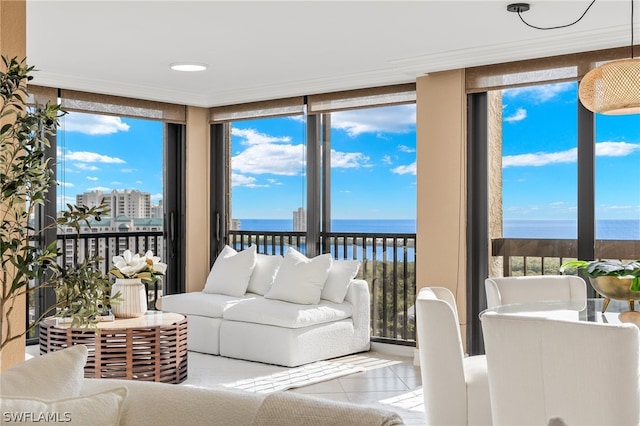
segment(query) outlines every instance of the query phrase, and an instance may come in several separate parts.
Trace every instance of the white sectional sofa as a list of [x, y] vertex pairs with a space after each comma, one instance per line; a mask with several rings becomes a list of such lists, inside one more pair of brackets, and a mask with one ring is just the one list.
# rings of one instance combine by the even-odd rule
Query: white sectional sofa
[[311, 362], [369, 350], [370, 326], [370, 297], [367, 281], [354, 279], [360, 263], [354, 261], [333, 261], [328, 254], [309, 259], [291, 248], [282, 256], [257, 254], [254, 246], [239, 253], [227, 246], [218, 257], [210, 272], [203, 291], [163, 296], [160, 301], [161, 310], [185, 314], [188, 319], [188, 348], [193, 351], [292, 367]]
[[84, 368], [87, 358], [86, 346], [79, 345], [31, 359], [15, 366], [0, 375], [0, 424], [22, 424], [61, 423], [70, 425], [115, 426], [173, 426], [177, 425], [266, 426], [330, 425], [339, 426], [392, 426], [405, 424], [395, 412], [374, 407], [313, 398], [289, 392], [278, 392], [266, 395], [222, 388], [202, 388], [141, 381], [106, 379], [84, 379]]

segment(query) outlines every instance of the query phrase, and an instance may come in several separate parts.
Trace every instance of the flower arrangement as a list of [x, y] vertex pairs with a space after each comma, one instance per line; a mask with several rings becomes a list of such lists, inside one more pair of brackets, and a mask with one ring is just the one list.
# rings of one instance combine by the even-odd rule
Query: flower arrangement
[[147, 251], [144, 255], [138, 254], [133, 254], [128, 248], [122, 255], [112, 257], [113, 264], [109, 271], [111, 275], [121, 279], [126, 279], [139, 278], [143, 282], [149, 284], [155, 283], [160, 277], [166, 273], [167, 264], [160, 262], [160, 257], [154, 256], [152, 251]]

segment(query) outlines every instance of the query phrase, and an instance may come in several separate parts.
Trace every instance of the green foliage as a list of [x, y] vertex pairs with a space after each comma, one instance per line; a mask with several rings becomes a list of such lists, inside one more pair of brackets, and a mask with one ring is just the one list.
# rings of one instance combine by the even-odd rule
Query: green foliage
[[640, 261], [636, 260], [625, 262], [617, 260], [595, 260], [591, 261], [579, 260], [573, 260], [563, 263], [560, 269], [561, 273], [567, 270], [582, 270], [590, 277], [608, 276], [627, 277], [634, 277], [630, 289], [633, 291], [640, 291]]
[[10, 314], [19, 295], [26, 292], [34, 292], [48, 287], [63, 298], [28, 327], [27, 333], [45, 316], [60, 310], [58, 315], [70, 314], [76, 324], [96, 324], [95, 315], [86, 306], [104, 302], [105, 280], [94, 266], [95, 258], [90, 258], [78, 265], [62, 265], [57, 261], [61, 254], [55, 241], [43, 247], [42, 236], [44, 231], [58, 226], [71, 227], [78, 232], [82, 223], [89, 225], [89, 219], [94, 218], [98, 219], [108, 211], [106, 204], [91, 208], [84, 206], [69, 206], [69, 211], [49, 225], [39, 229], [29, 226], [29, 220], [35, 217], [37, 209], [48, 201], [46, 196], [50, 187], [55, 184], [55, 177], [45, 150], [50, 147], [48, 137], [54, 135], [59, 119], [66, 113], [56, 104], [39, 105], [28, 108], [24, 105], [28, 96], [26, 84], [33, 69], [15, 58], [9, 59], [3, 56], [0, 74], [0, 117], [3, 123], [0, 129], [0, 214], [2, 221], [0, 228], [0, 283], [2, 291], [0, 299], [0, 324], [5, 331], [0, 340], [0, 349], [25, 333], [13, 333], [10, 321], [5, 325], [4, 320]]

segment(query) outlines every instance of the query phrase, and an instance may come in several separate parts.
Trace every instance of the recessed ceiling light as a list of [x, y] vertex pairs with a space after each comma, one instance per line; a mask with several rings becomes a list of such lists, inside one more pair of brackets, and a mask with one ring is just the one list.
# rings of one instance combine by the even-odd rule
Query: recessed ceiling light
[[181, 71], [191, 72], [196, 71], [203, 71], [207, 69], [207, 65], [206, 64], [198, 63], [178, 62], [180, 63], [172, 63], [170, 66], [172, 70]]

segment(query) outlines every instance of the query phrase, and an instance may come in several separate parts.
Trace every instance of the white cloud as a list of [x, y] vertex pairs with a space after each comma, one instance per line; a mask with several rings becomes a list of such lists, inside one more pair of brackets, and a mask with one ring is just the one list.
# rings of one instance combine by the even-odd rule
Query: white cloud
[[408, 165], [399, 166], [390, 170], [392, 173], [401, 175], [408, 174], [416, 175], [416, 162], [413, 163]]
[[550, 84], [543, 85], [530, 86], [504, 90], [503, 94], [505, 98], [526, 97], [538, 102], [545, 102], [550, 100], [562, 93], [572, 89], [575, 87], [575, 83], [569, 82], [564, 83]]
[[520, 121], [526, 118], [527, 116], [527, 112], [524, 108], [519, 108], [513, 115], [505, 117], [504, 120], [505, 121], [510, 123]]
[[97, 181], [100, 179], [97, 177], [87, 176], [86, 178], [89, 180], [93, 181]]
[[364, 167], [369, 160], [369, 157], [361, 153], [355, 152], [348, 153], [346, 152], [339, 152], [332, 149], [331, 152], [331, 168], [357, 168]]
[[304, 146], [300, 144], [298, 145], [265, 143], [267, 144], [260, 144], [252, 145], [232, 158], [232, 169], [241, 173], [286, 175], [291, 176], [302, 174], [304, 170], [305, 161], [304, 152]]
[[162, 193], [159, 193], [155, 194], [151, 194], [150, 198], [152, 199], [150, 200], [157, 204], [158, 202], [159, 201], [163, 199], [163, 195]]
[[231, 177], [232, 183], [232, 187], [247, 187], [251, 188], [262, 187], [267, 187], [270, 185], [260, 184], [256, 184], [256, 178], [249, 176], [238, 174], [233, 172]]
[[111, 188], [98, 186], [99, 187], [96, 187], [88, 188], [88, 191], [98, 191], [107, 192], [111, 192], [112, 189]]
[[291, 137], [288, 136], [280, 137], [273, 136], [257, 132], [255, 129], [248, 129], [232, 128], [232, 135], [239, 137], [243, 139], [240, 143], [243, 145], [252, 145], [269, 144], [280, 143], [291, 144]]
[[387, 155], [384, 155], [382, 159], [382, 162], [389, 165], [393, 164], [393, 160], [392, 160], [391, 156]]
[[131, 168], [124, 168], [119, 170], [123, 173], [131, 173], [135, 172], [135, 169]]
[[568, 150], [559, 152], [549, 153], [541, 152], [508, 156], [504, 156], [502, 162], [503, 168], [509, 167], [526, 166], [542, 166], [550, 164], [565, 163], [575, 162], [577, 158], [577, 148], [573, 148]]
[[142, 184], [145, 182], [138, 180], [137, 179], [136, 184], [142, 185], [140, 184]]
[[409, 147], [405, 145], [399, 145], [397, 149], [401, 152], [409, 153], [413, 153], [417, 151], [413, 148]]
[[615, 157], [626, 156], [636, 151], [640, 150], [640, 144], [632, 144], [624, 142], [602, 142], [596, 144], [596, 156], [606, 156]]
[[125, 163], [125, 161], [117, 157], [112, 157], [92, 152], [84, 151], [80, 151], [76, 152], [68, 151], [65, 157], [66, 160], [83, 162], [84, 163], [105, 163], [118, 164]]
[[415, 104], [389, 107], [352, 110], [332, 113], [331, 118], [331, 127], [346, 131], [349, 136], [354, 137], [364, 133], [406, 133], [414, 129], [416, 121]]
[[[542, 166], [550, 164], [567, 163], [572, 163], [577, 161], [577, 148], [573, 148], [568, 150], [549, 153], [542, 152], [507, 156], [503, 156], [503, 168], [509, 167], [528, 166]], [[624, 142], [601, 142], [595, 144], [595, 152], [597, 157], [619, 157], [629, 155], [636, 151], [640, 151], [640, 144], [632, 144]]]
[[83, 163], [77, 163], [73, 165], [78, 169], [88, 171], [95, 171], [100, 169], [98, 167], [94, 165], [90, 165]]
[[63, 117], [63, 127], [65, 131], [72, 132], [77, 132], [92, 135], [103, 135], [116, 133], [120, 131], [128, 131], [130, 126], [122, 121], [119, 117], [88, 114], [73, 112]]
[[62, 187], [74, 187], [75, 185], [71, 182], [67, 182], [57, 181], [57, 184]]

